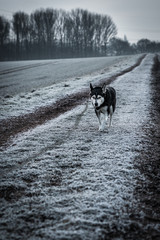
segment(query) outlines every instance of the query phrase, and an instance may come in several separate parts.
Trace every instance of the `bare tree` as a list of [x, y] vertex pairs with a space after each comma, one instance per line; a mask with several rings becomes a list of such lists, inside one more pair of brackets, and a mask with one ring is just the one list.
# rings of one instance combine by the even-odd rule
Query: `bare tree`
[[101, 21], [101, 15], [97, 14], [95, 14], [94, 19], [94, 47], [96, 52], [99, 52], [101, 44], [101, 36], [102, 32]]
[[20, 45], [22, 45], [24, 41], [26, 41], [28, 39], [29, 29], [29, 18], [28, 14], [27, 14], [23, 12], [18, 12], [13, 15], [13, 31], [15, 32], [16, 38], [17, 54], [19, 58], [20, 50]]
[[71, 18], [73, 22], [73, 33], [74, 45], [78, 53], [80, 50], [80, 52], [84, 51], [85, 55], [87, 55], [87, 51], [89, 51], [93, 49], [93, 45], [94, 45], [96, 49], [101, 50], [102, 46], [105, 53], [106, 55], [107, 49], [107, 45], [110, 39], [114, 37], [117, 33], [117, 29], [116, 26], [112, 20], [111, 17], [107, 16], [103, 16], [98, 14], [91, 13], [86, 10], [78, 9], [74, 10], [72, 10], [71, 14]]
[[[51, 53], [52, 47], [54, 44], [56, 32], [55, 34], [55, 24], [57, 20], [57, 14], [58, 16], [57, 10], [52, 9], [48, 8], [49, 9], [43, 9], [37, 10], [33, 13], [31, 14], [30, 21], [30, 25], [31, 27], [30, 32], [31, 38], [34, 44], [38, 44], [38, 46], [37, 47], [41, 49], [41, 53], [43, 50], [43, 57], [51, 57]], [[39, 52], [38, 49], [37, 52]]]
[[10, 26], [9, 22], [5, 18], [0, 16], [0, 43], [1, 47], [3, 47], [5, 42], [9, 36]]
[[63, 35], [63, 41], [65, 49], [66, 57], [68, 53], [68, 56], [74, 56], [75, 44], [75, 40], [74, 33], [75, 35], [74, 28], [74, 21], [71, 14], [69, 12], [65, 12], [64, 19], [62, 35]]
[[81, 10], [82, 18], [82, 35], [83, 47], [85, 55], [86, 57], [87, 55], [87, 54], [91, 52], [93, 48], [93, 43], [94, 29], [95, 25], [94, 27], [94, 18], [93, 14], [90, 13], [86, 10]]
[[67, 32], [68, 30], [67, 22], [68, 16], [67, 12], [63, 10], [59, 10], [57, 17], [56, 26], [56, 38], [58, 42], [59, 40], [60, 51], [61, 51], [63, 55], [64, 53], [64, 49], [66, 45], [68, 34]]
[[35, 42], [37, 41], [40, 47], [45, 41], [45, 38], [44, 25], [43, 10], [37, 10], [32, 14], [31, 15], [31, 30], [32, 38]]
[[81, 10], [79, 9], [75, 9], [77, 10], [72, 10], [70, 15], [72, 20], [73, 26], [72, 24], [73, 30], [72, 28], [73, 32], [73, 46], [75, 53], [77, 53], [79, 55], [82, 49], [82, 37], [81, 22]]
[[109, 43], [110, 39], [111, 39], [116, 36], [117, 32], [117, 30], [116, 26], [112, 20], [110, 16], [102, 16], [102, 29], [101, 42], [101, 46], [103, 47], [105, 55], [106, 55], [107, 51], [107, 44]]
[[55, 33], [55, 26], [54, 26], [57, 19], [57, 14], [58, 16], [57, 10], [51, 9], [45, 9], [47, 10], [43, 11], [43, 15], [44, 27], [46, 42], [48, 43], [49, 47], [51, 46], [51, 42], [54, 41]]

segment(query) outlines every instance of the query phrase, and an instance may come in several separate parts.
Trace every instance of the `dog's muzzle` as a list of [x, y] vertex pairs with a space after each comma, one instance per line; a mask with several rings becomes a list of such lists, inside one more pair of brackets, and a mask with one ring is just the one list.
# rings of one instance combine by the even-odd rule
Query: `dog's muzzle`
[[96, 101], [95, 103], [95, 107], [98, 107], [98, 103]]

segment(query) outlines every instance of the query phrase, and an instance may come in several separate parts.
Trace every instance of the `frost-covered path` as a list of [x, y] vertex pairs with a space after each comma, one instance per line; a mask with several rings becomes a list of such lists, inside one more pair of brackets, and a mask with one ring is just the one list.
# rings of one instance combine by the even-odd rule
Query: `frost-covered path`
[[136, 195], [137, 181], [143, 181], [144, 176], [140, 173], [139, 169], [135, 167], [135, 161], [144, 146], [142, 139], [144, 134], [143, 127], [151, 121], [149, 109], [151, 102], [151, 91], [150, 87], [151, 75], [151, 70], [153, 62], [153, 55], [147, 55], [139, 67], [119, 78], [111, 85], [117, 90], [117, 108], [113, 118], [113, 126], [103, 132], [98, 132], [98, 123], [91, 105], [86, 103], [44, 124], [17, 137], [12, 145], [5, 151], [1, 152], [1, 210], [0, 229], [2, 239], [28, 239], [26, 240], [51, 239], [91, 239], [95, 240], [106, 239], [154, 239], [147, 233], [152, 232], [156, 237], [160, 236], [160, 223], [157, 221], [149, 222], [144, 222], [145, 215], [144, 208], [141, 204], [139, 199]]

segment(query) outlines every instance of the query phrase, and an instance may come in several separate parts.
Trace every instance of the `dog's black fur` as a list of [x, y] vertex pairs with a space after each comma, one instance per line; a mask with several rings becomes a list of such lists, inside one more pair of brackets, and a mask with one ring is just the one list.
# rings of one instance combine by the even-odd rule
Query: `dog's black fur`
[[112, 115], [114, 113], [116, 106], [116, 92], [114, 88], [112, 87], [108, 87], [103, 90], [103, 88], [98, 86], [99, 87], [93, 87], [91, 83], [90, 85], [90, 89], [91, 91], [90, 96], [92, 100], [92, 103], [95, 109], [95, 112], [98, 118], [100, 125], [99, 129], [102, 130], [104, 129], [104, 120], [102, 124], [102, 121], [101, 116], [104, 115], [104, 118], [107, 118], [108, 115], [110, 118], [110, 122], [109, 126], [111, 125]]

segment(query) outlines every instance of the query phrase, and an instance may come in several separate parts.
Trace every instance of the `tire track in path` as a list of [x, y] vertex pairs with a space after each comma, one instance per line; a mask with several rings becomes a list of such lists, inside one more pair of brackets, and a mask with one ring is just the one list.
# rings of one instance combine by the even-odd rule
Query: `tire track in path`
[[25, 70], [29, 70], [29, 69], [38, 67], [48, 65], [52, 62], [48, 62], [46, 63], [40, 63], [30, 64], [25, 66], [10, 68], [5, 70], [1, 70], [0, 73], [0, 75], [4, 75], [16, 72]]

